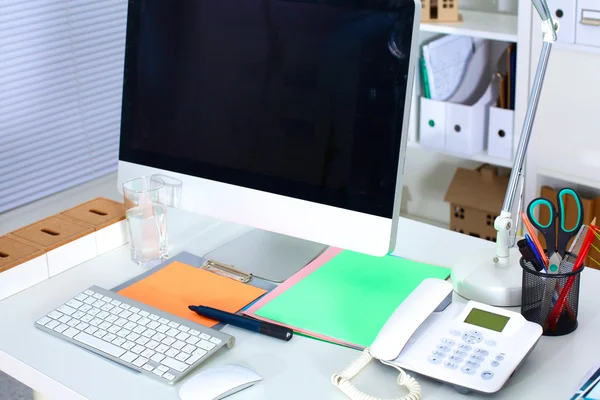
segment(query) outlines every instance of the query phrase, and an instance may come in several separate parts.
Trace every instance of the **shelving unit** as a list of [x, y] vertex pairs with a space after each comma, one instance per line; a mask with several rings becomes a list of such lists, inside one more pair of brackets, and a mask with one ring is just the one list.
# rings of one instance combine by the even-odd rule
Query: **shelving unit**
[[448, 153], [450, 152], [443, 152], [436, 149], [425, 146], [419, 143], [413, 141], [409, 141], [406, 147], [415, 149], [416, 148], [444, 154], [453, 156], [462, 159], [474, 161], [508, 168], [512, 167], [512, 160], [504, 159], [490, 156], [485, 152], [483, 152], [471, 155]]
[[559, 42], [555, 43], [555, 49], [561, 49], [573, 51], [600, 54], [600, 47], [582, 45], [580, 44], [564, 43]]
[[461, 10], [460, 13], [463, 18], [463, 22], [449, 23], [422, 23], [420, 26], [421, 31], [448, 34], [453, 34], [469, 36], [492, 40], [506, 41], [511, 42], [517, 42], [518, 36], [518, 19], [516, 15], [465, 10]]

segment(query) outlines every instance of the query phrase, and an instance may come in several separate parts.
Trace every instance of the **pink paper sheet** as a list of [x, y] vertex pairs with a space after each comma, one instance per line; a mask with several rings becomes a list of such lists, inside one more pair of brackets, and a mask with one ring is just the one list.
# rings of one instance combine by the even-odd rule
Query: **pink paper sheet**
[[331, 247], [301, 270], [264, 296], [258, 301], [242, 313], [246, 315], [260, 320], [277, 324], [292, 329], [296, 332], [318, 339], [358, 349], [364, 349], [364, 347], [324, 335], [302, 329], [275, 321], [256, 315], [256, 312], [263, 306], [286, 291], [313, 272], [328, 262], [343, 251], [343, 249]]

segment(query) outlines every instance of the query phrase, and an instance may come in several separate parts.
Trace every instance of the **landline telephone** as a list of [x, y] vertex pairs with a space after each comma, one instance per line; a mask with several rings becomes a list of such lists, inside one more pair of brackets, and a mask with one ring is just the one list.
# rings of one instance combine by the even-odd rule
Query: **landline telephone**
[[407, 387], [410, 393], [400, 400], [419, 400], [421, 396], [420, 384], [403, 370], [405, 369], [450, 384], [462, 393], [470, 391], [492, 393], [500, 390], [509, 378], [536, 345], [543, 331], [540, 325], [528, 321], [518, 313], [472, 301], [466, 304], [452, 303], [452, 284], [441, 279], [425, 279], [395, 311], [378, 334], [371, 347], [366, 349], [358, 359], [339, 374], [332, 375], [332, 383], [353, 400], [379, 400], [358, 390], [350, 381], [357, 374], [374, 358], [399, 370], [398, 384]]

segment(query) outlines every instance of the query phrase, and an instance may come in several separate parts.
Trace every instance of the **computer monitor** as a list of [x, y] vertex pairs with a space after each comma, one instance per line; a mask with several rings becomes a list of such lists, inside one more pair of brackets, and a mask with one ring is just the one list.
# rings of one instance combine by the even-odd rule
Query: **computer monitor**
[[130, 0], [128, 12], [118, 181], [155, 173], [169, 174], [183, 181], [182, 209], [310, 241], [379, 256], [389, 253], [395, 245], [416, 53], [420, 8], [411, 0]]

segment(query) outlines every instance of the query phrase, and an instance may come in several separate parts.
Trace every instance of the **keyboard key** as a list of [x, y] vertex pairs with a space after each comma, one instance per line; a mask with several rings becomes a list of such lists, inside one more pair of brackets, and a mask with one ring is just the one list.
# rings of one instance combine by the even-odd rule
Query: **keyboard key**
[[186, 332], [189, 332], [190, 328], [186, 326], [180, 326], [179, 329], [180, 331], [188, 333]]
[[156, 368], [156, 369], [161, 371], [164, 372], [168, 372], [169, 370], [169, 368], [164, 365], [161, 365]]
[[143, 357], [138, 357], [132, 364], [136, 366], [140, 367], [144, 365], [148, 362], [148, 359]]
[[152, 338], [152, 339], [157, 341], [160, 342], [167, 336], [161, 333], [156, 333]]
[[95, 307], [99, 308], [103, 307], [106, 303], [104, 301], [100, 300], [97, 301], [92, 304]]
[[179, 351], [173, 348], [171, 348], [165, 352], [165, 355], [169, 357], [175, 357], [179, 352]]
[[128, 341], [126, 341], [120, 346], [127, 350], [129, 350], [136, 346], [134, 342]]
[[212, 337], [211, 336], [207, 334], [203, 333], [202, 333], [199, 335], [201, 339], [208, 340]]
[[[126, 348], [123, 345], [127, 342], [126, 339], [118, 337], [117, 337], [111, 342], [114, 344]], [[133, 342], [132, 345], [131, 347], [133, 347]]]
[[119, 318], [118, 320], [114, 322], [114, 324], [121, 327], [125, 325], [128, 321], [127, 320], [123, 318]]
[[206, 353], [206, 351], [199, 349], [199, 350], [203, 351], [203, 355], [202, 353], [195, 354], [193, 355], [185, 361], [187, 364], [191, 365], [195, 363], [203, 357]]
[[126, 310], [122, 312], [119, 315], [119, 317], [123, 318], [127, 318], [133, 314], [129, 311]]
[[157, 329], [156, 327], [156, 330], [161, 333], [166, 333], [170, 328], [166, 325], [162, 324], [164, 325], [160, 325]]
[[178, 350], [180, 350], [185, 346], [185, 342], [178, 340], [170, 346]]
[[102, 320], [98, 318], [96, 318], [92, 319], [89, 323], [90, 323], [90, 325], [98, 327], [97, 326], [101, 324], [100, 323], [104, 322]]
[[159, 320], [159, 316], [154, 314], [151, 314], [147, 317], [150, 319], [154, 321], [158, 321]]
[[123, 308], [117, 307], [115, 307], [110, 310], [110, 312], [111, 314], [119, 316], [118, 315], [125, 310], [121, 309]]
[[83, 305], [83, 303], [82, 302], [75, 299], [70, 299], [66, 304], [71, 307], [75, 309], [77, 309]]
[[203, 356], [208, 353], [207, 352], [207, 351], [197, 348], [199, 349], [197, 349], [191, 354], [194, 355], [198, 355]]
[[89, 326], [86, 330], [85, 328], [85, 333], [90, 334], [88, 335], [93, 335], [93, 333], [95, 333], [98, 329], [98, 328], [93, 326]]
[[148, 317], [150, 314], [150, 313], [144, 310], [141, 310], [137, 312], [139, 314], [144, 317]]
[[63, 335], [68, 337], [71, 338], [72, 338], [79, 333], [80, 333], [80, 331], [74, 328], [70, 327], [65, 332], [64, 330]]
[[93, 307], [95, 308], [93, 308], [87, 312], [89, 314], [93, 316], [96, 316], [99, 312], [100, 314], [101, 310], [97, 308]]
[[200, 341], [201, 340], [197, 337], [191, 336], [185, 341], [189, 344], [194, 345]]
[[131, 332], [126, 338], [126, 339], [132, 341], [136, 341], [139, 337], [140, 339], [140, 335], [133, 332]]
[[105, 311], [102, 311], [96, 315], [97, 318], [104, 319], [110, 315], [109, 313]]
[[209, 341], [217, 345], [221, 343], [222, 342], [221, 339], [214, 337], [212, 337]]
[[72, 316], [72, 318], [79, 319], [85, 315], [85, 313], [79, 310], [75, 312]]
[[151, 322], [151, 320], [145, 317], [142, 317], [139, 321], [138, 319], [138, 324], [145, 326], [150, 322]]
[[178, 339], [184, 341], [189, 337], [190, 337], [190, 335], [184, 332], [180, 332], [176, 337], [176, 339]]
[[138, 320], [142, 318], [139, 314], [132, 314], [132, 315], [128, 317], [128, 320], [133, 322], [137, 322]]
[[78, 301], [83, 301], [89, 296], [85, 295], [87, 294], [81, 293], [76, 296], [75, 295], [75, 299], [80, 300]]
[[150, 372], [151, 372], [155, 369], [149, 364], [145, 364], [142, 368], [147, 371]]
[[85, 323], [92, 321], [90, 320], [94, 319], [94, 317], [88, 314], [84, 315], [80, 320], [83, 322], [87, 322]]
[[121, 304], [121, 302], [117, 300], [113, 300], [112, 302], [111, 300], [111, 304], [114, 306], [120, 306]]
[[186, 364], [175, 359], [168, 357], [161, 362], [161, 364], [166, 366], [170, 368], [172, 368], [180, 372], [182, 372], [186, 370], [189, 366]]
[[84, 293], [89, 296], [92, 296], [95, 292], [92, 291], [88, 289], [89, 290], [85, 290]]
[[136, 307], [132, 307], [128, 310], [131, 311], [133, 313], [137, 313], [141, 310], [140, 309]]
[[136, 345], [130, 350], [133, 352], [137, 354], [139, 354], [143, 351], [145, 350], [144, 346], [140, 345]]
[[167, 380], [170, 381], [172, 381], [175, 377], [175, 376], [169, 373], [164, 373], [162, 377]]
[[126, 310], [130, 309], [130, 305], [123, 303], [121, 305], [121, 309], [122, 307], [125, 311]]
[[213, 349], [216, 345], [215, 344], [205, 340], [201, 340], [197, 345], [199, 347], [205, 350], [209, 351]]
[[155, 353], [155, 351], [149, 349], [145, 349], [141, 354], [141, 356], [148, 358], [152, 357]]
[[85, 333], [80, 333], [73, 338], [73, 339], [96, 349], [100, 351], [108, 354], [114, 357], [121, 357], [125, 352], [125, 350], [119, 347], [112, 344], [99, 339]]
[[76, 326], [76, 329], [80, 330], [84, 330], [88, 328], [89, 326], [90, 325], [84, 322], [82, 322]]
[[112, 326], [113, 326], [112, 324], [106, 321], [104, 321], [98, 326], [100, 330], [101, 329], [106, 330]]
[[[111, 333], [107, 333], [102, 339], [108, 342], [113, 342], [117, 337], [117, 336]], [[116, 344], [119, 345], [121, 344]]]
[[143, 326], [139, 325], [137, 325], [136, 328], [133, 329], [133, 333], [134, 332], [138, 334], [144, 333], [143, 332], [147, 329]]
[[146, 325], [146, 327], [153, 330], [160, 326], [160, 325], [161, 324], [156, 321], [152, 321]]
[[92, 307], [86, 304], [84, 305], [78, 309], [80, 310], [78, 311], [85, 312], [89, 311]]
[[184, 362], [190, 357], [190, 355], [189, 353], [181, 352], [174, 358], [177, 360]]
[[58, 321], [64, 324], [68, 323], [71, 319], [71, 317], [67, 315], [63, 315], [62, 317], [58, 319]]
[[107, 329], [108, 331], [109, 332], [115, 334], [122, 329], [117, 325], [114, 325]]
[[159, 344], [159, 345], [155, 350], [159, 353], [163, 353], [170, 349], [169, 348], [167, 345], [163, 344]]
[[126, 362], [130, 363], [134, 360], [138, 358], [138, 355], [134, 353], [130, 352], [126, 352], [122, 357], [119, 357]]
[[155, 355], [151, 357], [151, 360], [156, 362], [159, 363], [166, 357], [163, 354], [157, 353]]
[[108, 312], [114, 308], [115, 307], [111, 304], [106, 304], [102, 307], [101, 308], [102, 310]]
[[86, 305], [90, 305], [94, 303], [98, 299], [96, 299], [92, 297], [88, 297], [88, 298], [84, 300], [84, 302]]
[[154, 350], [159, 344], [160, 343], [154, 340], [152, 340], [145, 345], [148, 349]]
[[150, 341], [150, 339], [143, 336], [136, 340], [136, 343], [140, 345], [144, 345]]
[[52, 310], [47, 316], [53, 319], [55, 319], [57, 320], [63, 316], [63, 314], [55, 310]]
[[172, 328], [178, 328], [179, 326], [179, 324], [173, 321], [172, 321], [168, 323], [168, 326]]
[[170, 321], [164, 318], [159, 318], [158, 322], [159, 321], [162, 324], [168, 324]]
[[180, 333], [180, 331], [174, 328], [170, 328], [166, 333], [168, 336], [175, 337]]
[[125, 337], [129, 335], [132, 332], [126, 329], [122, 329], [115, 334], [120, 337]]
[[142, 333], [142, 335], [149, 338], [154, 336], [157, 332], [153, 330], [149, 329], [148, 329]]
[[61, 333], [68, 329], [69, 328], [68, 325], [64, 324], [59, 324], [58, 326], [53, 329], [55, 331], [59, 333]]
[[103, 295], [98, 293], [94, 293], [93, 296], [94, 298], [98, 299], [102, 299], [103, 297]]
[[69, 325], [70, 327], [74, 327], [77, 326], [80, 322], [79, 320], [72, 318], [74, 319], [72, 319], [66, 324]]
[[182, 351], [186, 353], [191, 354], [196, 350], [196, 347], [188, 344], [183, 349], [182, 347]]
[[189, 331], [190, 335], [194, 336], [198, 336], [200, 333], [199, 331], [192, 329]]
[[156, 368], [151, 372], [154, 374], [163, 377], [161, 376], [165, 373], [157, 368]]
[[166, 338], [162, 340], [162, 343], [168, 346], [171, 346], [174, 342], [175, 344], [176, 339], [175, 339], [171, 337], [166, 337]]
[[113, 299], [107, 296], [105, 296], [102, 298], [102, 302], [103, 301], [107, 303], [110, 303], [112, 300]]
[[128, 322], [123, 326], [125, 329], [132, 330], [138, 326], [138, 325], [133, 322], [129, 321], [131, 322]]
[[102, 339], [107, 333], [107, 332], [103, 330], [100, 329], [94, 333], [93, 336]]

